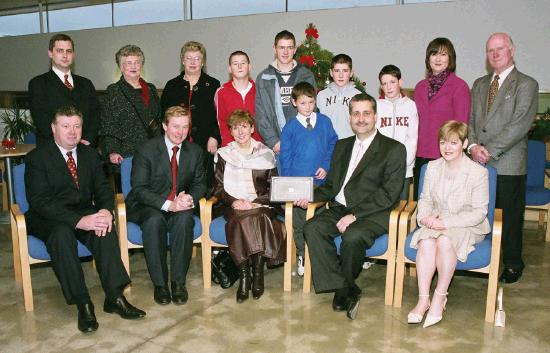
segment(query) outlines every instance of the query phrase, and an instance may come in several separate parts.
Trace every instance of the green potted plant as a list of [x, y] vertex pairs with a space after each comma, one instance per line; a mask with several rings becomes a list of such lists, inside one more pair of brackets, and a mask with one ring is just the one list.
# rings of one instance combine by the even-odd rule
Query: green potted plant
[[531, 130], [529, 136], [530, 139], [543, 141], [544, 142], [550, 142], [550, 106], [544, 114], [537, 117], [534, 122]]
[[5, 109], [0, 112], [0, 122], [4, 127], [4, 131], [2, 143], [5, 148], [14, 148], [16, 143], [23, 143], [25, 135], [36, 130], [35, 129], [29, 117], [24, 110], [15, 106], [12, 108]]

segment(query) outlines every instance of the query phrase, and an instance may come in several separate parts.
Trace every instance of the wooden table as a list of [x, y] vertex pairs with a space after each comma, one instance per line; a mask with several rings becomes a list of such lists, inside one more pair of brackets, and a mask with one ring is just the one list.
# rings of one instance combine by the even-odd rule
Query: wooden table
[[24, 156], [28, 153], [35, 148], [36, 144], [17, 144], [15, 149], [7, 149], [0, 147], [0, 159], [5, 159], [6, 169], [7, 188], [8, 194], [8, 201], [10, 208], [13, 203], [14, 205], [13, 182], [12, 173], [11, 158]]

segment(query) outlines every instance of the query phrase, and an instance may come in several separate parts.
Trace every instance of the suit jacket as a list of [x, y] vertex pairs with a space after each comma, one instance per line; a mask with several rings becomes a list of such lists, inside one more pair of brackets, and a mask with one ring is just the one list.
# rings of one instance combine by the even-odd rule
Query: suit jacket
[[35, 77], [29, 82], [30, 111], [37, 133], [37, 143], [40, 147], [47, 141], [53, 140], [51, 129], [51, 123], [58, 108], [65, 105], [74, 105], [83, 113], [83, 126], [82, 139], [91, 142], [92, 146], [96, 146], [100, 117], [100, 107], [94, 86], [91, 81], [84, 77], [72, 74], [74, 85], [73, 90], [69, 90], [54, 72], [51, 70], [43, 74]]
[[102, 129], [101, 134], [103, 137], [103, 154], [107, 156], [111, 153], [117, 153], [125, 157], [132, 156], [140, 145], [154, 135], [158, 135], [161, 123], [159, 98], [155, 87], [152, 83], [147, 83], [149, 90], [149, 106], [145, 106], [139, 91], [135, 89], [121, 77], [119, 81], [108, 86], [102, 104], [101, 125]]
[[534, 120], [538, 103], [538, 83], [532, 78], [523, 74], [514, 68], [501, 84], [490, 111], [487, 112], [488, 93], [492, 78], [492, 73], [482, 77], [475, 81], [471, 91], [472, 103], [469, 124], [468, 143], [483, 144], [492, 156], [489, 164], [497, 169], [498, 175], [525, 175], [527, 171], [527, 134]]
[[114, 210], [114, 194], [105, 176], [103, 165], [97, 152], [91, 147], [79, 144], [76, 151], [79, 188], [75, 185], [63, 155], [57, 146], [53, 141], [49, 141], [41, 147], [30, 152], [26, 157], [25, 182], [27, 199], [29, 203], [29, 209], [25, 216], [29, 226], [39, 227], [42, 222], [51, 221], [65, 223], [74, 228], [78, 222], [83, 216], [95, 213], [100, 209], [106, 209], [110, 211]]
[[[344, 189], [348, 212], [354, 214], [357, 219], [367, 219], [377, 224], [387, 230], [390, 213], [399, 200], [405, 176], [406, 164], [406, 149], [404, 145], [377, 132], [376, 136], [358, 164]], [[324, 184], [314, 190], [314, 201], [332, 201], [339, 192], [344, 182], [351, 158], [356, 137], [352, 136], [338, 141], [335, 147], [331, 162], [330, 170]]]
[[192, 127], [189, 134], [194, 142], [204, 149], [206, 149], [207, 142], [210, 137], [217, 139], [219, 145], [221, 145], [221, 137], [218, 125], [214, 100], [215, 93], [220, 86], [220, 82], [216, 79], [208, 75], [203, 72], [193, 89], [191, 100], [189, 103], [190, 83], [184, 79], [184, 72], [167, 82], [161, 97], [161, 107], [162, 115], [170, 106], [182, 106], [190, 109], [192, 120]]
[[[133, 159], [132, 171], [131, 175], [132, 189], [127, 198], [126, 203], [128, 208], [138, 207], [144, 205], [160, 210], [167, 199], [172, 187], [172, 181], [170, 160], [167, 148], [165, 143], [164, 136], [158, 136], [148, 141], [139, 148]], [[186, 140], [181, 145], [178, 168], [177, 194], [183, 191], [192, 196], [196, 208], [200, 199], [206, 194], [206, 185], [204, 163], [204, 151], [197, 145]]]

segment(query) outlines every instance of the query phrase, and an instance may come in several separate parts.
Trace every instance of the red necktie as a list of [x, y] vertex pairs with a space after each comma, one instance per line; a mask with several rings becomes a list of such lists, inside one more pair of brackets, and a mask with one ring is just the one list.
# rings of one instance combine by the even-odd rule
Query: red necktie
[[171, 168], [172, 182], [172, 186], [168, 199], [169, 200], [173, 201], [175, 199], [177, 188], [177, 177], [178, 173], [177, 154], [179, 147], [177, 146], [173, 146], [172, 149], [173, 153], [171, 159]]
[[67, 165], [70, 173], [77, 188], [79, 187], [77, 171], [77, 169], [75, 161], [72, 155], [72, 151], [67, 152], [67, 154], [68, 158], [67, 159]]
[[73, 86], [69, 81], [69, 75], [67, 74], [65, 74], [65, 82], [63, 82], [65, 85], [69, 90], [70, 91], [72, 91], [74, 87]]

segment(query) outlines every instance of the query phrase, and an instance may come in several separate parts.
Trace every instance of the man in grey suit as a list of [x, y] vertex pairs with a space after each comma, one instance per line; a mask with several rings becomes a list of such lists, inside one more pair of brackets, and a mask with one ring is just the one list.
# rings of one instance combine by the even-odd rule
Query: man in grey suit
[[525, 205], [525, 196], [527, 164], [527, 134], [535, 117], [538, 97], [538, 83], [532, 78], [520, 72], [515, 68], [514, 59], [515, 47], [510, 36], [505, 33], [494, 33], [489, 38], [486, 44], [487, 61], [494, 72], [476, 80], [471, 91], [471, 113], [469, 123], [469, 139], [471, 143], [468, 150], [474, 160], [482, 164], [488, 164], [496, 168], [498, 174], [496, 207], [503, 209], [503, 255], [504, 269], [499, 279], [502, 283], [514, 283], [521, 277], [524, 266], [522, 258], [522, 239], [523, 217]]
[[[376, 127], [376, 100], [367, 94], [358, 94], [349, 101], [350, 123], [355, 135], [338, 141], [335, 147], [329, 172], [325, 183], [314, 191], [314, 202], [327, 201], [330, 209], [324, 210], [306, 223], [304, 233], [311, 259], [313, 280], [316, 292], [336, 292], [331, 306], [336, 311], [346, 311], [349, 319], [356, 318], [361, 289], [354, 283], [361, 271], [366, 250], [372, 246], [376, 238], [388, 231], [390, 212], [399, 200], [406, 168], [406, 150], [404, 145], [377, 132]], [[339, 259], [334, 244], [334, 238], [340, 233], [342, 236]], [[307, 200], [300, 200], [295, 204], [305, 209]]]
[[[176, 107], [167, 108], [162, 124], [165, 134], [149, 140], [139, 148], [133, 159], [132, 173], [131, 177], [132, 189], [127, 198], [128, 220], [140, 225], [143, 235], [143, 242], [147, 267], [154, 286], [154, 299], [158, 304], [165, 305], [171, 302], [178, 305], [185, 304], [189, 296], [185, 286], [186, 276], [192, 254], [194, 221], [193, 214], [199, 200], [206, 192], [205, 170], [203, 161], [205, 157], [202, 148], [186, 139], [190, 128], [190, 114], [188, 108]], [[166, 232], [170, 233], [170, 249], [171, 295], [168, 286], [167, 246]]]

